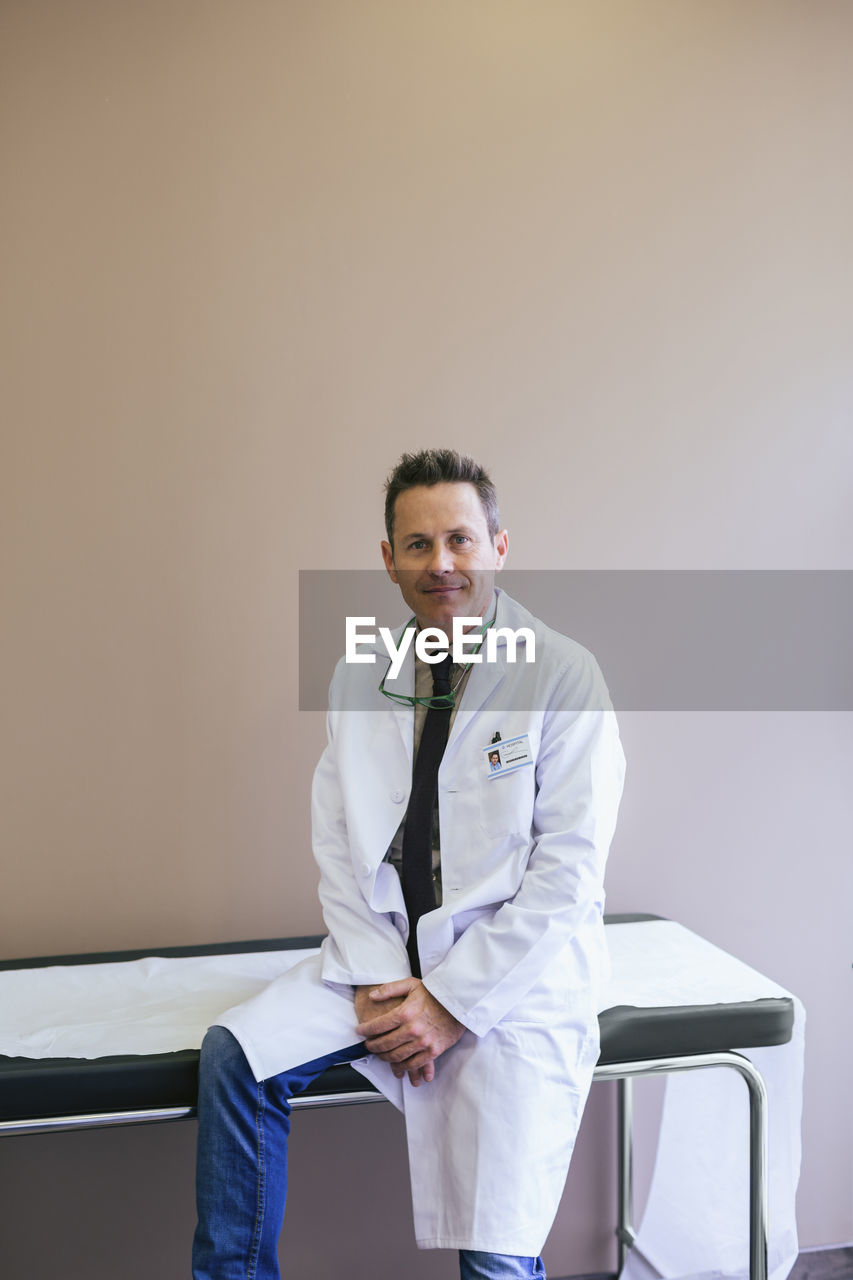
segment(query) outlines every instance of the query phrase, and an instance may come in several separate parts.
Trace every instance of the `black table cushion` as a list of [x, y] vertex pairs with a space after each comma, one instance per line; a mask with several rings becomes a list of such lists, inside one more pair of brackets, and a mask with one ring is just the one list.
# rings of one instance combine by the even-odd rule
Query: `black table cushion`
[[[37, 1059], [0, 1057], [0, 1122], [109, 1112], [195, 1106], [199, 1051], [188, 1050], [177, 1053], [85, 1059]], [[794, 1014], [791, 998], [772, 998], [737, 1004], [654, 1008], [616, 1007], [603, 1011], [599, 1019], [601, 1038], [600, 1064], [609, 1064], [782, 1044], [791, 1038]], [[104, 963], [140, 959], [150, 955], [178, 957], [318, 947], [321, 936], [142, 951], [130, 951], [0, 962], [0, 970], [63, 964]], [[352, 1092], [375, 1092], [374, 1087], [349, 1065], [327, 1070], [308, 1089], [307, 1096]], [[608, 925], [659, 918], [651, 916], [608, 916]]]

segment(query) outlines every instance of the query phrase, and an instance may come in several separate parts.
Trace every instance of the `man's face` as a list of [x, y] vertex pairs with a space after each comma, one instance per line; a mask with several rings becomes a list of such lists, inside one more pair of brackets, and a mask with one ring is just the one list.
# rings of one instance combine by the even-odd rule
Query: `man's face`
[[453, 482], [412, 488], [401, 493], [395, 502], [393, 546], [384, 540], [381, 545], [385, 566], [393, 582], [399, 585], [404, 599], [421, 627], [439, 627], [450, 637], [452, 630], [452, 619], [458, 616], [481, 617], [490, 610], [494, 587], [494, 575], [503, 565], [507, 552], [508, 541], [505, 529], [493, 538], [489, 536], [485, 515], [476, 489], [471, 483]]

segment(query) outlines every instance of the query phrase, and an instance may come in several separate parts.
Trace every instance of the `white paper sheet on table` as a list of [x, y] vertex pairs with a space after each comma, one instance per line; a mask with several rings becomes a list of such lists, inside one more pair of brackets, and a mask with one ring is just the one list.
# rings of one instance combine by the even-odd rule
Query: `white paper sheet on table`
[[[199, 1047], [205, 1031], [226, 1010], [257, 993], [275, 977], [312, 952], [301, 950], [184, 958], [149, 958], [140, 961], [0, 971], [0, 1054], [33, 1058], [94, 1057], [168, 1052]], [[668, 1076], [655, 1173], [643, 1223], [622, 1280], [747, 1280], [747, 1092], [741, 1080], [730, 1068]], [[789, 994], [756, 971], [672, 921], [611, 924], [607, 929], [613, 972], [601, 1002], [601, 1009], [622, 1005], [652, 1007], [741, 1002]], [[795, 1032], [791, 1045], [744, 1051], [765, 1077], [770, 1104], [770, 1280], [784, 1280], [798, 1252], [793, 1202], [799, 1174], [804, 1012], [797, 1001]]]
[[[227, 1009], [259, 992], [267, 983], [316, 949], [183, 958], [151, 957], [135, 961], [0, 971], [0, 1055], [32, 1057], [98, 1057], [125, 1054], [146, 1054], [198, 1048], [207, 1026]], [[640, 1007], [739, 1002], [787, 994], [781, 987], [673, 921], [651, 921], [607, 926], [607, 935], [613, 971], [599, 1006], [603, 1009], [626, 1004]]]
[[315, 949], [182, 958], [151, 957], [134, 961], [73, 966], [54, 966], [0, 972], [0, 1054], [33, 1058], [96, 1058], [116, 1055], [153, 1054], [199, 1048], [207, 1028], [229, 1008], [260, 992], [269, 982], [306, 956], [315, 953]]

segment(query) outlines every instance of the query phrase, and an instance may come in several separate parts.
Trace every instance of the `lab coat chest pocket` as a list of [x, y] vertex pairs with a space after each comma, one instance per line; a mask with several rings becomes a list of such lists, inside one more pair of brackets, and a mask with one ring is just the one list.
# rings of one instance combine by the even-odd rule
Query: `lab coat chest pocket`
[[499, 776], [491, 777], [483, 775], [480, 779], [480, 821], [485, 833], [493, 838], [516, 833], [529, 833], [532, 821], [535, 780], [535, 766], [531, 763]]

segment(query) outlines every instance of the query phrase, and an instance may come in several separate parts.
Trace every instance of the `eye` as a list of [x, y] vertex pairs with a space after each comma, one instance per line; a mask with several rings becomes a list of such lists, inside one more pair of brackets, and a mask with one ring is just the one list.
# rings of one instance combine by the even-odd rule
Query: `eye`
[[411, 551], [414, 550], [419, 550], [426, 546], [425, 540], [417, 540], [412, 542], [408, 545], [407, 549]]
[[454, 535], [454, 540], [457, 544], [461, 544], [466, 543], [471, 541], [470, 537], [466, 535]]

